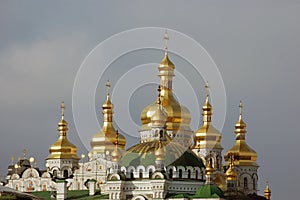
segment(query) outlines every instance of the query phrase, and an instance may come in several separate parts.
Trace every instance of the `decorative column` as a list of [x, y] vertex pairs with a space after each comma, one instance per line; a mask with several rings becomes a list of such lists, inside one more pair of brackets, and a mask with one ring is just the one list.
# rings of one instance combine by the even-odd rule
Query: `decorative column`
[[57, 192], [56, 199], [59, 200], [63, 200], [67, 198], [67, 181], [63, 180], [58, 180], [57, 183], [57, 189], [56, 187]]

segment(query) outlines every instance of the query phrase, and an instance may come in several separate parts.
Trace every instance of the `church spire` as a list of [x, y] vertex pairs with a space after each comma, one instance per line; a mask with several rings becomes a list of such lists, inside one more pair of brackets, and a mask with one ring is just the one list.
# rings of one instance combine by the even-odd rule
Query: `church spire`
[[160, 85], [162, 86], [162, 90], [169, 89], [171, 90], [172, 88], [172, 78], [173, 80], [175, 66], [174, 65], [170, 60], [168, 56], [168, 45], [169, 37], [167, 31], [166, 31], [164, 35], [165, 47], [164, 46], [165, 54], [163, 59], [161, 62], [158, 67], [160, 80]]
[[70, 158], [74, 159], [79, 160], [79, 159], [76, 153], [77, 153], [77, 147], [71, 143], [69, 141], [67, 138], [68, 124], [66, 120], [64, 118], [65, 106], [64, 102], [62, 102], [60, 107], [61, 109], [61, 118], [59, 122], [58, 123], [59, 138], [58, 139], [49, 149], [50, 155], [48, 158], [49, 159], [53, 159]]
[[64, 111], [65, 109], [64, 100], [61, 104], [61, 119], [58, 124], [58, 130], [61, 136], [66, 136], [68, 129], [68, 124], [64, 119]]
[[[113, 113], [113, 104], [111, 103], [110, 96], [110, 90], [111, 84], [110, 86], [110, 81], [108, 80], [106, 84], [107, 96], [106, 100], [102, 107], [103, 109], [103, 118], [104, 122], [106, 122], [112, 123]], [[105, 123], [102, 125], [104, 126], [109, 125]], [[111, 126], [113, 126], [112, 124]]]
[[124, 136], [118, 133], [114, 127], [113, 122], [113, 109], [114, 107], [110, 99], [111, 87], [110, 81], [108, 80], [105, 85], [106, 87], [106, 99], [103, 105], [102, 104], [103, 123], [100, 132], [96, 133], [93, 137], [91, 141], [91, 146], [93, 150], [93, 153], [106, 155], [107, 150], [110, 154], [114, 150], [116, 142], [116, 135], [118, 138], [118, 144], [119, 148], [123, 149], [125, 148], [126, 140]]
[[212, 107], [209, 101], [209, 88], [208, 81], [205, 86], [206, 92], [206, 100], [202, 108], [203, 123], [205, 124], [206, 123], [210, 123], [211, 121], [212, 111]]
[[240, 101], [239, 108], [240, 112], [239, 110], [239, 117], [238, 121], [235, 126], [236, 139], [239, 140], [245, 140], [245, 135], [247, 131], [246, 130], [246, 124], [243, 120], [242, 118], [243, 110], [243, 106], [242, 101]]

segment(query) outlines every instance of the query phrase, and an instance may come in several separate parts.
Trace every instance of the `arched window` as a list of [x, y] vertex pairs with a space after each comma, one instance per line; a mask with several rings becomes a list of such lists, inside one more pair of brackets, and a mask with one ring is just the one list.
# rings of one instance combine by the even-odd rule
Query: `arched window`
[[149, 169], [149, 177], [150, 179], [153, 173], [153, 170], [151, 169]]
[[63, 176], [64, 178], [68, 178], [68, 170], [66, 168], [63, 172]]
[[196, 170], [195, 173], [195, 179], [198, 179], [198, 170]]
[[139, 178], [143, 178], [143, 170], [141, 168], [139, 171]]
[[219, 154], [216, 158], [216, 168], [219, 169], [220, 165], [221, 161], [220, 163], [220, 158]]
[[253, 180], [253, 190], [256, 190], [256, 181], [254, 177]]
[[133, 179], [134, 178], [134, 174], [132, 169], [130, 172], [130, 178]]
[[54, 170], [53, 172], [53, 176], [56, 177], [57, 177], [57, 170]]
[[191, 170], [189, 168], [188, 173], [188, 179], [191, 179]]
[[182, 169], [179, 169], [179, 178], [182, 178]]
[[162, 138], [163, 136], [163, 130], [160, 130], [159, 134], [159, 138]]
[[248, 189], [248, 181], [247, 177], [244, 177], [244, 189]]
[[201, 171], [201, 180], [205, 179], [204, 178], [204, 173], [202, 169]]
[[169, 177], [172, 178], [173, 178], [173, 169], [170, 169], [169, 172]]

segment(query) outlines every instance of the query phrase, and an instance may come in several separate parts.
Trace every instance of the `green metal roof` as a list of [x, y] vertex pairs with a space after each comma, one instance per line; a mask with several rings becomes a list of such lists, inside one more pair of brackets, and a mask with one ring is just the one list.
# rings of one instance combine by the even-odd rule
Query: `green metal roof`
[[205, 185], [200, 187], [198, 188], [200, 189], [198, 189], [193, 197], [194, 198], [224, 198], [224, 194], [223, 192], [218, 186], [214, 185]]

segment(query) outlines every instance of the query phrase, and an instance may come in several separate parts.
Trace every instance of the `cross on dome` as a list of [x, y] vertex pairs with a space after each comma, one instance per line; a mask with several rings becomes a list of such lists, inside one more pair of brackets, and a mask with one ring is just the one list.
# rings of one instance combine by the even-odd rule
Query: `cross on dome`
[[107, 90], [107, 96], [111, 95], [110, 94], [110, 86], [111, 88], [110, 81], [108, 79], [106, 84]]
[[61, 114], [63, 120], [64, 118], [64, 114], [65, 106], [64, 101], [62, 101], [61, 106]]
[[169, 37], [166, 29], [164, 36], [165, 44], [165, 51], [166, 55], [168, 51], [168, 43]]
[[209, 88], [208, 81], [207, 81], [205, 86], [206, 92], [206, 97], [210, 96], [209, 95]]
[[240, 111], [240, 116], [242, 116], [242, 111], [243, 107], [242, 102], [241, 100], [239, 105]]

